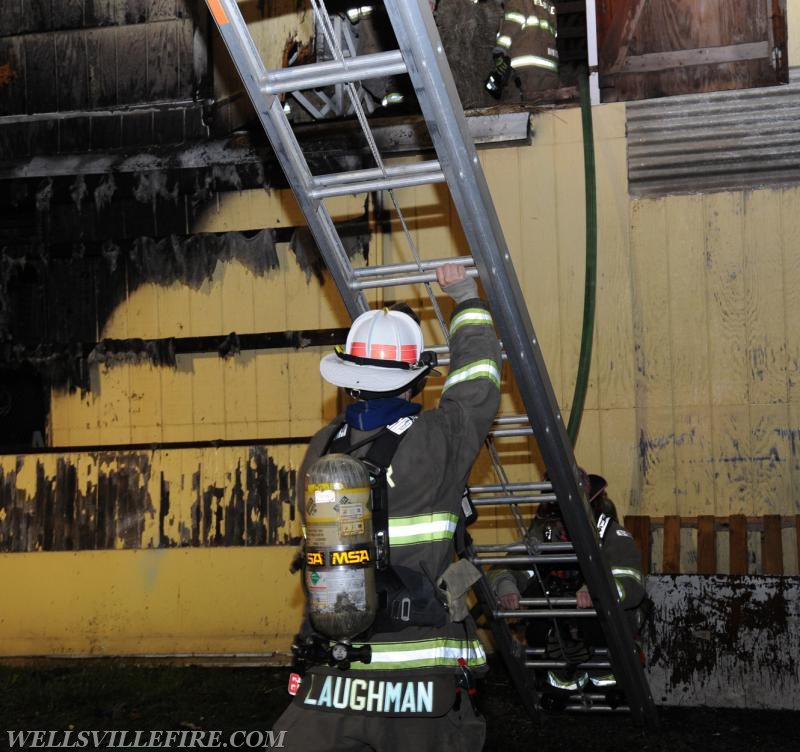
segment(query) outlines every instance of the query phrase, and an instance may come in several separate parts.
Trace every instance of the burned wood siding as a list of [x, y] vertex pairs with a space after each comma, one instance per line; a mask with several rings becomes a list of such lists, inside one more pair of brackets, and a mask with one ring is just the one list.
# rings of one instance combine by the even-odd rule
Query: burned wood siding
[[[175, 135], [174, 142], [205, 135], [201, 97], [210, 94], [205, 48], [206, 11], [202, 0], [128, 0], [124, 2], [99, 2], [37, 3], [21, 0], [19, 13], [10, 12], [0, 27], [0, 117], [11, 117], [0, 126], [0, 158], [19, 159], [37, 154], [60, 154], [79, 150], [145, 146], [163, 140], [164, 128]], [[175, 134], [174, 109], [183, 111], [184, 131]]]
[[659, 2], [640, 0], [606, 0], [598, 5], [598, 34], [600, 81], [603, 102], [653, 98], [672, 95], [775, 85], [788, 80], [785, 0], [663, 0]]
[[797, 688], [800, 677], [800, 595], [796, 578], [764, 577], [705, 577], [693, 575], [647, 577], [647, 590], [656, 606], [644, 631], [648, 678], [656, 703], [664, 705], [785, 709], [800, 710]]
[[32, 455], [0, 458], [0, 553], [189, 547], [226, 547], [293, 544], [297, 537], [294, 496], [296, 472], [286, 461], [285, 447], [256, 446], [138, 451], [93, 451], [70, 454]]

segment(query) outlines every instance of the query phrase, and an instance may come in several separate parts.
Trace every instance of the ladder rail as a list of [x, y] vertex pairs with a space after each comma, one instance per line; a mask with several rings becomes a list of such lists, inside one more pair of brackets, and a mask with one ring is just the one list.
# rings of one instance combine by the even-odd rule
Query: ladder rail
[[442, 168], [447, 176], [452, 198], [485, 289], [537, 442], [553, 485], [561, 491], [560, 504], [565, 522], [573, 537], [573, 543], [581, 561], [589, 563], [584, 574], [609, 643], [617, 677], [630, 700], [632, 713], [642, 724], [655, 724], [655, 710], [650, 690], [629, 631], [610, 572], [596, 563], [601, 561], [599, 544], [593, 525], [587, 523], [591, 514], [578, 480], [575, 458], [514, 269], [509, 252], [474, 145], [469, 136], [463, 111], [453, 105], [459, 101], [453, 78], [427, 0], [385, 0], [386, 7]]

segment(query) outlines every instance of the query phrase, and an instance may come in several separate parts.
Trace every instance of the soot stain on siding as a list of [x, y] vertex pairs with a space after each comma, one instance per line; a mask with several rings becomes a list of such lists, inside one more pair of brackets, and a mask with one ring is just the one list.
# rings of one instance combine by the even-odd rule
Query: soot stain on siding
[[665, 671], [670, 689], [702, 685], [733, 672], [733, 666], [739, 672], [745, 670], [757, 674], [769, 666], [776, 676], [796, 676], [800, 666], [795, 649], [788, 643], [796, 618], [788, 611], [794, 585], [785, 578], [768, 578], [725, 576], [698, 578], [676, 576], [671, 587], [672, 593], [663, 599], [648, 626], [648, 663], [659, 666]]
[[[179, 511], [173, 508], [174, 493], [167, 473], [160, 471], [155, 500], [151, 495], [153, 467], [151, 454], [132, 452], [95, 454], [87, 461], [86, 455], [81, 455], [81, 464], [72, 456], [58, 456], [53, 472], [41, 458], [19, 456], [13, 470], [0, 467], [0, 552], [66, 551], [179, 547], [284, 545], [298, 543], [289, 528], [294, 518], [295, 470], [277, 465], [265, 446], [254, 446], [238, 459], [234, 468], [225, 472], [224, 481], [201, 487], [202, 467], [191, 475], [192, 504], [188, 515], [181, 519]], [[24, 488], [18, 481], [28, 462], [35, 462], [34, 488]], [[97, 469], [96, 481], [80, 479], [92, 467]], [[147, 536], [148, 521], [157, 527], [151, 538]]]

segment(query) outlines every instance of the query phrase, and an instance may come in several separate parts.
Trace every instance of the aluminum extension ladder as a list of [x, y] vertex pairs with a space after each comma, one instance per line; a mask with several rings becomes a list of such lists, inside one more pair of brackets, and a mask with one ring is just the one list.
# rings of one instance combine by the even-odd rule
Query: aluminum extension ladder
[[[476, 267], [527, 415], [498, 419], [493, 436], [534, 434], [551, 483], [507, 484], [470, 488], [476, 506], [507, 503], [515, 510], [519, 504], [558, 500], [572, 543], [564, 548], [505, 547], [503, 556], [492, 557], [492, 548], [473, 547], [472, 558], [480, 565], [523, 563], [536, 565], [556, 561], [578, 563], [596, 606], [595, 613], [606, 634], [610, 663], [634, 719], [642, 726], [656, 727], [657, 718], [652, 696], [610, 572], [603, 566], [592, 517], [578, 480], [575, 458], [493, 204], [463, 113], [428, 0], [385, 0], [384, 4], [400, 50], [337, 59], [280, 70], [266, 70], [235, 0], [205, 0], [210, 11], [348, 311], [352, 319], [368, 309], [364, 288], [434, 281], [434, 268], [448, 260], [354, 270], [325, 204], [325, 198], [446, 182], [473, 257], [448, 259]], [[376, 166], [340, 173], [313, 176], [290, 126], [279, 95], [333, 85], [347, 85], [376, 76], [409, 74], [436, 153], [436, 159], [400, 166], [387, 166], [373, 150]], [[534, 714], [540, 707], [530, 668], [550, 665], [536, 649], [521, 652], [504, 617], [526, 615], [554, 618], [576, 614], [574, 608], [554, 609], [554, 605], [574, 605], [574, 601], [523, 602], [524, 612], [499, 613], [486, 576], [475, 587], [479, 604], [489, 613], [489, 626], [524, 706]], [[319, 24], [326, 13], [323, 0], [312, 0]], [[359, 119], [366, 133], [369, 127], [363, 114]]]

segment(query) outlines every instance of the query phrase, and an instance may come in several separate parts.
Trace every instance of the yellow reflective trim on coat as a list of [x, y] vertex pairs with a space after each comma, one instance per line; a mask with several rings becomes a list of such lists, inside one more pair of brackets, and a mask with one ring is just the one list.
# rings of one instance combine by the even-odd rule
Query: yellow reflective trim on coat
[[493, 383], [500, 389], [500, 373], [496, 363], [492, 360], [480, 360], [467, 365], [451, 373], [447, 378], [443, 387], [443, 393], [457, 384], [476, 379], [483, 378], [489, 379]]
[[450, 331], [451, 336], [461, 327], [467, 325], [484, 325], [493, 326], [493, 320], [491, 314], [484, 309], [474, 308], [463, 310], [454, 316], [451, 322]]
[[527, 67], [537, 67], [553, 71], [557, 71], [558, 67], [557, 63], [550, 59], [536, 55], [522, 55], [512, 59], [511, 63], [513, 68], [518, 70]]
[[407, 517], [389, 517], [389, 538], [391, 546], [405, 545], [451, 539], [455, 532], [459, 517], [450, 513], [432, 513]]
[[407, 642], [370, 643], [371, 649], [371, 662], [367, 664], [356, 662], [352, 663], [351, 669], [383, 670], [407, 668], [449, 667], [457, 668], [459, 658], [463, 658], [472, 667], [484, 665], [486, 661], [486, 652], [478, 639], [464, 640], [453, 638], [431, 638], [431, 639]]

